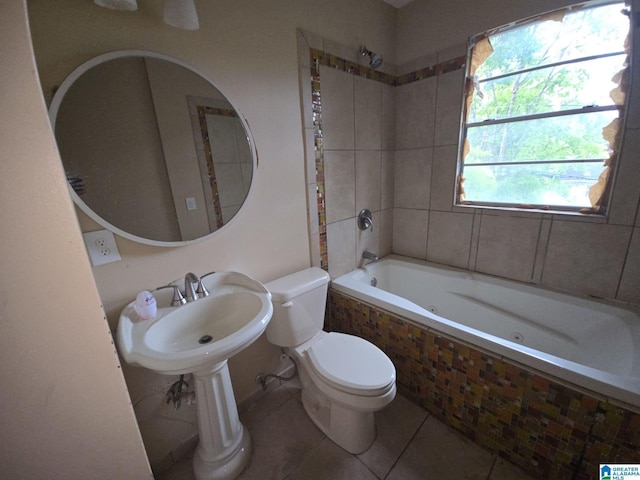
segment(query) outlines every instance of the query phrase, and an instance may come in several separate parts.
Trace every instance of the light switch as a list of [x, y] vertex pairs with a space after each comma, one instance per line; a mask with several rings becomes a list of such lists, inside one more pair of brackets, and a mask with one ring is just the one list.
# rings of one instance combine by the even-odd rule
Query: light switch
[[197, 209], [197, 206], [195, 197], [187, 197], [185, 198], [187, 209], [188, 211], [192, 211]]

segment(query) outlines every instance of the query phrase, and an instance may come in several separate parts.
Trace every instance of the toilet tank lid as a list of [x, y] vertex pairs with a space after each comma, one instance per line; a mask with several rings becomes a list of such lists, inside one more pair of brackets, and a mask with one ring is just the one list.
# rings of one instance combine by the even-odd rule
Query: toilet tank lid
[[330, 278], [327, 272], [317, 267], [312, 267], [307, 269], [290, 274], [265, 284], [265, 286], [271, 293], [274, 300], [283, 302], [289, 300], [314, 289], [328, 284]]

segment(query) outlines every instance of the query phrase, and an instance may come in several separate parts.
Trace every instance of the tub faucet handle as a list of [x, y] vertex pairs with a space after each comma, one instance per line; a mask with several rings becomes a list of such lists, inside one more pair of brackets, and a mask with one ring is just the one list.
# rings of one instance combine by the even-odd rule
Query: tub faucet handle
[[358, 216], [357, 223], [360, 230], [366, 230], [370, 228], [373, 231], [372, 215], [369, 209], [362, 209]]

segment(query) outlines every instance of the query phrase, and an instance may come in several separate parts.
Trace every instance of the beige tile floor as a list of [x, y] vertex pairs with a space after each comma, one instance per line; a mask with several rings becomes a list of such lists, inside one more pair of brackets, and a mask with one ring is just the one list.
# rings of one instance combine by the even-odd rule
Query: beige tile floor
[[[277, 388], [239, 415], [252, 436], [253, 451], [250, 463], [237, 479], [244, 480], [421, 480], [429, 479], [450, 480], [531, 480], [521, 470], [467, 440], [400, 395], [386, 408], [376, 414], [377, 437], [373, 445], [361, 455], [351, 455], [329, 440], [308, 418], [301, 403], [299, 391], [295, 386], [285, 384]], [[156, 480], [194, 480], [190, 457], [158, 476]]]

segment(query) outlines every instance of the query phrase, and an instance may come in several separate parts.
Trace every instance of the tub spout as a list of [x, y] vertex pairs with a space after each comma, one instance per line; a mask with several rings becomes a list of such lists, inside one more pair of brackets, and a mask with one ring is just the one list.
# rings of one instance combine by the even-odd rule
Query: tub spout
[[365, 251], [362, 253], [362, 257], [364, 260], [368, 260], [372, 262], [377, 262], [379, 259], [379, 257], [375, 254], [371, 252], [367, 251]]

